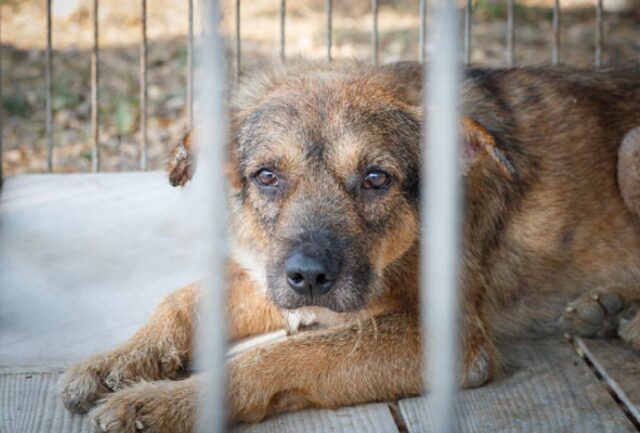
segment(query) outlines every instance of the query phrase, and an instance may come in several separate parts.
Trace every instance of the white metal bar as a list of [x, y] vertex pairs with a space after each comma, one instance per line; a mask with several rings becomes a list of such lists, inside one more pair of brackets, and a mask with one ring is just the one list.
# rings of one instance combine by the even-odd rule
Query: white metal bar
[[429, 42], [433, 47], [428, 64], [428, 72], [425, 77], [425, 97], [426, 141], [423, 145], [421, 200], [422, 206], [421, 219], [422, 233], [421, 240], [422, 298], [426, 305], [422, 308], [423, 322], [427, 324], [425, 351], [425, 363], [428, 372], [427, 385], [432, 404], [433, 431], [437, 433], [453, 433], [455, 425], [457, 374], [457, 307], [460, 211], [459, 194], [458, 120], [457, 116], [458, 96], [458, 56], [457, 25], [458, 21], [456, 3], [451, 0], [435, 0], [429, 4], [432, 19], [429, 31]]
[[209, 239], [210, 248], [202, 257], [203, 263], [209, 271], [205, 279], [198, 323], [195, 367], [203, 372], [198, 428], [201, 433], [224, 432], [226, 424], [225, 401], [225, 345], [226, 339], [224, 301], [225, 297], [224, 266], [226, 251], [226, 207], [224, 170], [223, 166], [226, 132], [225, 112], [223, 100], [225, 84], [223, 44], [218, 32], [219, 14], [219, 0], [206, 0], [203, 14], [205, 31], [200, 38], [197, 62], [196, 116], [199, 127], [198, 143], [199, 147], [198, 173], [193, 182], [193, 203], [197, 210], [194, 220], [199, 226], [202, 234]]
[[[3, 183], [4, 177], [3, 178], [4, 173], [3, 166], [4, 161], [3, 144], [4, 117], [4, 109], [3, 104], [0, 103], [0, 189]], [[2, 9], [0, 6], [0, 101], [3, 101], [3, 86], [4, 72], [2, 66], [2, 51], [1, 47], [2, 45]]]

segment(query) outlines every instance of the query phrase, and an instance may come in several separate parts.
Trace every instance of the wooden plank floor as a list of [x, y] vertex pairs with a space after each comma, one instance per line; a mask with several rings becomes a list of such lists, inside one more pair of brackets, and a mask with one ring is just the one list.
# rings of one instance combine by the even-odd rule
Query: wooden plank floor
[[[186, 198], [190, 191], [170, 189], [162, 173], [121, 173], [93, 175], [30, 175], [7, 179], [0, 198], [0, 433], [79, 433], [92, 431], [86, 418], [65, 411], [55, 393], [55, 383], [63, 367], [92, 353], [111, 348], [132, 333], [145, 319], [157, 301], [166, 293], [199, 278], [204, 271], [188, 259], [203, 249], [202, 241], [193, 227], [185, 224], [190, 212]], [[503, 377], [482, 388], [460, 392], [460, 432], [638, 432], [631, 420], [640, 403], [640, 358], [618, 342], [580, 341], [583, 349], [577, 351], [564, 339], [512, 342], [502, 347], [509, 368]], [[283, 415], [257, 425], [236, 427], [235, 432], [430, 432], [431, 422], [428, 396], [395, 402], [370, 404], [333, 411], [315, 410]]]

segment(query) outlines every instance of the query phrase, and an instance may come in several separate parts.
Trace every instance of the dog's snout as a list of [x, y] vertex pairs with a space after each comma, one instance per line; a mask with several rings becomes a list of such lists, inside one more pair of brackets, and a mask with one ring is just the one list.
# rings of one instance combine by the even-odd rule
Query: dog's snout
[[288, 284], [294, 291], [302, 295], [322, 295], [328, 292], [333, 285], [337, 277], [337, 273], [333, 266], [320, 258], [298, 251], [291, 255], [285, 262], [285, 271]]

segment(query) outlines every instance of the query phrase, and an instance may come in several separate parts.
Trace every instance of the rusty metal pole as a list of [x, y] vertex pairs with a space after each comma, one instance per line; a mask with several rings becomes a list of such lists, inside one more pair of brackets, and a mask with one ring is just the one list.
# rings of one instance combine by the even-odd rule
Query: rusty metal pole
[[[4, 177], [4, 172], [3, 165], [4, 161], [3, 154], [3, 138], [4, 116], [4, 108], [2, 103], [0, 103], [0, 189], [3, 183]], [[0, 7], [0, 101], [3, 101], [3, 88], [2, 84], [4, 76], [4, 72], [2, 66], [2, 7]]]
[[553, 24], [553, 37], [554, 35], [552, 50], [552, 65], [558, 65], [560, 61], [560, 24], [560, 0], [554, 0], [553, 19], [552, 26]]
[[507, 63], [509, 67], [514, 66], [515, 62], [515, 31], [514, 22], [515, 4], [515, 0], [508, 0], [507, 27]]
[[379, 51], [378, 26], [378, 0], [372, 0], [371, 5], [372, 3], [372, 56], [374, 65], [378, 65], [379, 61], [378, 55]]
[[332, 62], [332, 0], [325, 0], [325, 14], [326, 20], [325, 24], [326, 30], [325, 28], [326, 48], [326, 57], [328, 62]]
[[419, 0], [419, 15], [420, 19], [419, 30], [419, 60], [422, 64], [426, 59], [426, 12], [427, 14], [426, 0]]
[[193, 11], [193, 0], [188, 0], [188, 31], [187, 54], [187, 106], [188, 128], [190, 131], [193, 127], [193, 92], [194, 58], [194, 45], [193, 40], [194, 34]]
[[464, 54], [465, 64], [468, 65], [471, 61], [471, 42], [472, 22], [472, 18], [473, 4], [472, 0], [467, 0], [465, 8], [465, 16], [464, 39]]
[[595, 58], [595, 68], [600, 69], [603, 65], [603, 47], [604, 43], [603, 41], [604, 37], [603, 22], [603, 0], [597, 0], [596, 7], [596, 35]]
[[99, 106], [98, 108], [99, 96], [98, 84], [99, 76], [99, 36], [98, 17], [99, 7], [98, 0], [93, 0], [92, 14], [93, 26], [93, 46], [91, 60], [91, 115], [92, 137], [92, 168], [93, 172], [100, 172], [100, 167], [99, 129]]
[[279, 56], [282, 63], [286, 62], [285, 44], [286, 36], [285, 31], [286, 9], [286, 0], [281, 0], [280, 7], [280, 45]]
[[147, 130], [147, 0], [141, 0], [141, 34], [140, 57], [140, 170], [147, 171], [147, 153], [148, 149]]
[[241, 72], [241, 31], [240, 4], [240, 0], [236, 0], [235, 5], [235, 34], [236, 56], [236, 79], [239, 79]]
[[46, 36], [46, 56], [45, 75], [46, 97], [46, 116], [45, 121], [47, 149], [47, 172], [53, 172], [53, 108], [52, 103], [53, 95], [52, 72], [52, 13], [51, 8], [52, 4], [52, 0], [46, 0], [46, 19], [47, 23]]

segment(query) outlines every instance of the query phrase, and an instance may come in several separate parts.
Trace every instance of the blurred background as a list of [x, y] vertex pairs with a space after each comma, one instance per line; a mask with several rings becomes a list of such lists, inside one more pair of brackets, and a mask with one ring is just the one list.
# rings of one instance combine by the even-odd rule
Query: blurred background
[[[45, 95], [46, 0], [0, 0], [2, 56], [4, 175], [46, 172]], [[101, 170], [106, 171], [138, 170], [139, 153], [139, 73], [140, 11], [139, 1], [100, 0], [99, 18], [100, 28], [100, 120]], [[54, 172], [82, 172], [91, 170], [90, 79], [90, 56], [92, 44], [91, 0], [53, 0], [53, 70]], [[186, 127], [186, 100], [188, 9], [187, 0], [148, 0], [148, 169], [161, 169], [172, 146]], [[553, 0], [518, 0], [515, 9], [515, 59], [518, 66], [550, 63], [551, 56]], [[280, 0], [244, 0], [241, 6], [242, 66], [248, 69], [265, 59], [278, 58]], [[379, 0], [380, 62], [418, 59], [418, 0]], [[604, 64], [608, 66], [640, 61], [640, 0], [604, 0]], [[333, 55], [336, 61], [355, 58], [364, 60], [371, 59], [371, 3], [367, 0], [333, 0]], [[595, 27], [595, 0], [562, 0], [560, 63], [590, 69], [594, 65]], [[481, 66], [501, 66], [506, 64], [507, 0], [476, 0], [474, 4], [472, 35], [472, 63]], [[287, 6], [286, 57], [325, 58], [324, 0], [289, 0]], [[229, 61], [233, 60], [233, 41], [235, 33], [235, 1], [224, 0], [222, 29], [227, 40]]]

